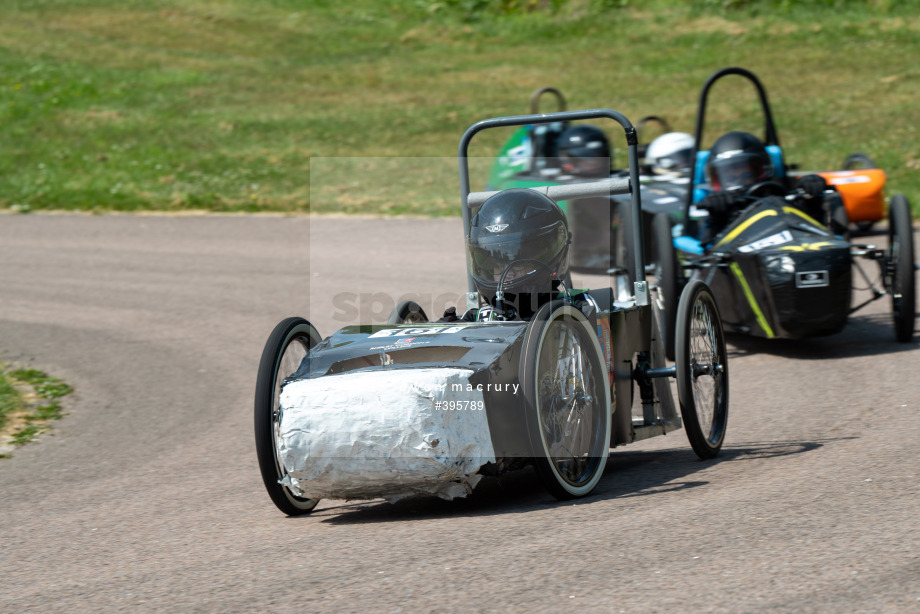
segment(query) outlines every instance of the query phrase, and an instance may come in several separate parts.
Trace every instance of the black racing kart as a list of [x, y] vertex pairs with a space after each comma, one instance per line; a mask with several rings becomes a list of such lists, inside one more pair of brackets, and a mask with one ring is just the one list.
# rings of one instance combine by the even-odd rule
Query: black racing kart
[[[604, 472], [610, 448], [683, 428], [699, 458], [715, 457], [723, 443], [727, 426], [729, 372], [719, 310], [709, 289], [701, 280], [686, 284], [676, 310], [677, 362], [667, 366], [645, 278], [633, 282], [630, 296], [615, 295], [611, 287], [579, 292], [563, 286], [528, 319], [509, 319], [497, 305], [484, 305], [470, 275], [467, 298], [473, 319], [431, 322], [417, 304], [399, 304], [387, 325], [347, 326], [324, 339], [307, 320], [297, 317], [283, 320], [270, 335], [262, 355], [256, 385], [254, 421], [258, 461], [267, 492], [281, 511], [291, 515], [310, 513], [321, 499], [399, 498], [423, 493], [449, 499], [468, 494], [483, 475], [497, 475], [533, 464], [549, 492], [561, 500], [591, 494]], [[583, 185], [536, 187], [555, 201], [628, 194], [633, 212], [641, 210], [635, 128], [617, 111], [595, 110], [487, 119], [468, 128], [459, 145], [463, 233], [469, 237], [471, 216], [491, 194], [470, 192], [467, 152], [472, 136], [487, 128], [603, 118], [617, 122], [625, 132], [630, 162], [630, 175]], [[677, 379], [680, 415], [675, 407], [668, 378]], [[642, 248], [634, 250], [635, 270], [644, 271]], [[641, 246], [639, 215], [630, 231]]]
[[[796, 339], [838, 333], [845, 325], [850, 314], [875, 299], [891, 296], [896, 340], [907, 343], [913, 337], [915, 312], [915, 258], [910, 207], [906, 196], [894, 195], [889, 206], [888, 246], [884, 248], [850, 242], [846, 237], [848, 221], [839, 193], [832, 184], [824, 194], [819, 214], [802, 207], [802, 193], [795, 188], [799, 175], [786, 165], [764, 88], [753, 73], [733, 66], [714, 73], [702, 88], [696, 123], [694, 161], [695, 175], [694, 188], [685, 194], [685, 225], [674, 226], [666, 216], [656, 217], [653, 224], [655, 252], [654, 274], [658, 282], [657, 300], [664, 318], [665, 340], [672, 339], [678, 315], [676, 298], [687, 280], [703, 280], [711, 286], [727, 330], [768, 338]], [[708, 91], [716, 81], [732, 74], [748, 79], [757, 90], [765, 120], [764, 141], [777, 173], [776, 180], [753, 185], [740, 200], [739, 214], [714, 236], [706, 236], [707, 211], [700, 209], [700, 201], [712, 186], [706, 185], [703, 169], [710, 152], [698, 150], [702, 141]], [[872, 297], [859, 305], [852, 306], [853, 271], [872, 288]], [[860, 263], [871, 259], [879, 266], [879, 277], [871, 279]]]

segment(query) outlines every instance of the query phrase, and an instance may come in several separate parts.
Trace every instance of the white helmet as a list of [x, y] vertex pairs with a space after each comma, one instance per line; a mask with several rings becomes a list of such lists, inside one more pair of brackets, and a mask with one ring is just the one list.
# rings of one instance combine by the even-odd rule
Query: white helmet
[[646, 162], [652, 166], [653, 171], [657, 173], [678, 172], [688, 172], [690, 168], [691, 158], [694, 146], [694, 137], [688, 134], [680, 132], [671, 132], [658, 137], [651, 142], [646, 151]]

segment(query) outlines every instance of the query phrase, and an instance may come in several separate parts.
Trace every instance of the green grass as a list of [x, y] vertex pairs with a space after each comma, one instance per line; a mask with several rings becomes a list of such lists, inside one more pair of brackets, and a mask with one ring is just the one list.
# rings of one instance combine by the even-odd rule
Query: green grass
[[[834, 169], [854, 150], [869, 154], [889, 174], [889, 193], [904, 192], [920, 208], [920, 152], [916, 147], [920, 122], [920, 11], [916, 0], [698, 0], [694, 2], [602, 0], [355, 0], [351, 2], [276, 0], [28, 0], [8, 0], [0, 6], [0, 206], [17, 210], [303, 211], [440, 215], [458, 215], [456, 170], [451, 165], [460, 136], [470, 124], [485, 117], [524, 113], [532, 90], [551, 84], [566, 93], [570, 108], [612, 107], [634, 120], [649, 114], [664, 115], [677, 130], [691, 131], [699, 89], [709, 73], [728, 64], [747, 67], [760, 76], [768, 91], [788, 160], [811, 169]], [[713, 91], [708, 136], [736, 128], [760, 131], [751, 91], [727, 81]], [[483, 135], [472, 155], [487, 156], [496, 151], [503, 135]]]
[[2, 371], [0, 371], [0, 431], [4, 428], [7, 423], [9, 415], [20, 410], [22, 406], [23, 402], [21, 394], [17, 391], [11, 379]]
[[10, 372], [10, 374], [14, 379], [28, 384], [33, 387], [36, 393], [40, 398], [45, 399], [56, 400], [73, 392], [73, 388], [61, 380], [50, 376], [41, 371], [33, 369], [17, 369]]
[[[61, 380], [34, 369], [15, 369], [13, 370], [0, 370], [0, 433], [6, 434], [13, 445], [23, 445], [33, 440], [36, 436], [49, 429], [52, 421], [60, 418], [62, 414], [60, 399], [73, 392], [72, 387]], [[27, 385], [35, 395], [24, 396], [17, 386]], [[11, 419], [24, 413], [20, 420], [14, 423]]]

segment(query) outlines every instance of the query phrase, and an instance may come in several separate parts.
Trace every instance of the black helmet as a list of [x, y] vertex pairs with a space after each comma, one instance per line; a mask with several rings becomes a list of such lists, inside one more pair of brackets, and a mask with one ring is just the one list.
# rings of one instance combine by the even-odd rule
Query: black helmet
[[[467, 253], [469, 269], [479, 292], [490, 304], [494, 303], [500, 277], [505, 273], [502, 289], [506, 294], [505, 299], [512, 303], [517, 302], [518, 312], [522, 318], [529, 317], [554, 290], [558, 281], [568, 274], [568, 248], [571, 237], [564, 214], [557, 204], [547, 196], [534, 190], [518, 188], [505, 190], [489, 198], [473, 218], [467, 243]], [[508, 265], [520, 260], [506, 271]]]
[[714, 190], [725, 191], [744, 190], [758, 183], [774, 179], [772, 160], [760, 140], [747, 132], [733, 131], [722, 136], [712, 145], [706, 165], [706, 171]]
[[605, 135], [599, 128], [589, 125], [577, 125], [568, 128], [560, 135], [557, 146], [561, 169], [565, 172], [583, 176], [609, 176], [611, 151], [609, 143]]

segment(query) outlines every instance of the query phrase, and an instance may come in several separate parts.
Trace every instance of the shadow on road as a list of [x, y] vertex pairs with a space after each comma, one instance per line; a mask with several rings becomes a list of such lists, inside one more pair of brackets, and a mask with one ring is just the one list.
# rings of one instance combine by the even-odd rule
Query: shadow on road
[[728, 353], [730, 359], [761, 353], [803, 360], [815, 360], [836, 359], [899, 353], [916, 350], [919, 344], [915, 334], [915, 339], [907, 343], [896, 342], [891, 314], [858, 314], [850, 317], [843, 331], [834, 335], [794, 340], [788, 339], [767, 339], [734, 333], [726, 333], [726, 339], [729, 344]]
[[336, 524], [349, 524], [423, 520], [445, 517], [451, 518], [525, 513], [571, 505], [583, 506], [599, 501], [653, 496], [707, 485], [709, 480], [692, 479], [695, 474], [721, 463], [760, 460], [810, 452], [830, 443], [852, 438], [832, 438], [819, 440], [743, 443], [725, 447], [715, 460], [701, 462], [689, 448], [657, 451], [613, 452], [603, 477], [593, 495], [570, 501], [557, 501], [545, 491], [536, 473], [529, 467], [498, 478], [484, 477], [470, 497], [448, 501], [432, 497], [412, 497], [392, 504], [380, 501], [344, 503], [320, 509], [308, 516], [299, 517]]

